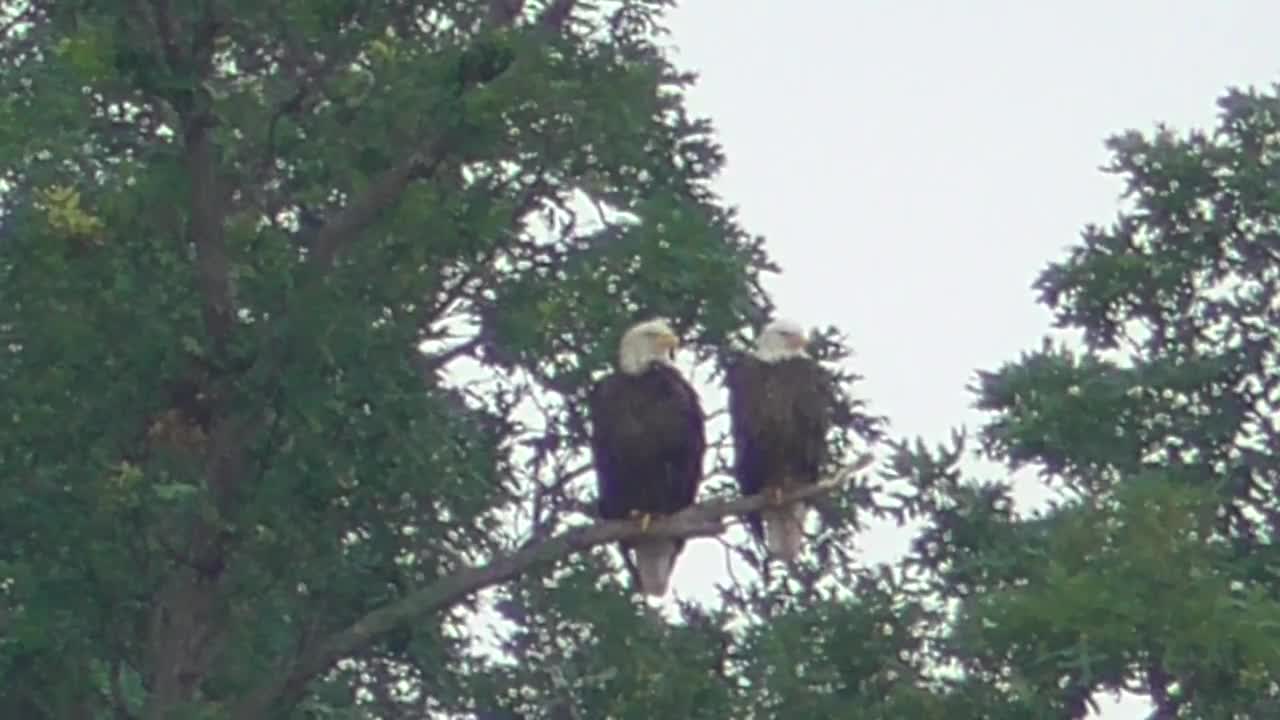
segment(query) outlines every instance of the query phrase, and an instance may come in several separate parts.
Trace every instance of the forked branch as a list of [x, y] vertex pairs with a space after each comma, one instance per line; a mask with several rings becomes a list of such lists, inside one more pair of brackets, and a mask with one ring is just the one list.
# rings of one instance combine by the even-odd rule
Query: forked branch
[[[385, 633], [404, 623], [452, 606], [473, 593], [514, 578], [540, 564], [557, 561], [599, 545], [640, 537], [703, 537], [719, 535], [725, 528], [725, 519], [761, 510], [772, 503], [771, 498], [761, 495], [729, 499], [716, 499], [694, 505], [676, 514], [655, 520], [644, 532], [636, 521], [602, 521], [560, 533], [511, 553], [496, 557], [487, 564], [464, 569], [372, 612], [305, 652], [294, 665], [258, 689], [246, 699], [232, 716], [239, 718], [265, 718], [275, 702], [300, 695], [308, 682], [340, 660], [361, 650]], [[864, 455], [829, 479], [783, 494], [781, 503], [804, 500], [830, 492], [852, 481], [856, 474], [872, 462], [872, 456]]]
[[376, 220], [379, 215], [398, 201], [405, 189], [416, 176], [421, 174], [430, 175], [444, 156], [447, 144], [444, 136], [438, 136], [425, 143], [418, 151], [409, 153], [407, 157], [375, 178], [364, 193], [356, 198], [346, 207], [322, 227], [314, 241], [312, 262], [318, 267], [328, 269], [344, 246], [351, 244], [357, 236]]
[[[385, 171], [371, 182], [367, 190], [322, 227], [314, 241], [312, 262], [324, 271], [330, 268], [339, 254], [385, 211], [397, 202], [406, 188], [416, 177], [430, 177], [444, 159], [454, 139], [445, 132], [426, 139], [400, 162]], [[576, 4], [576, 0], [553, 0], [539, 17], [538, 25], [555, 33], [562, 32]], [[510, 27], [520, 15], [524, 5], [523, 0], [492, 0], [490, 8], [491, 19], [497, 27]]]

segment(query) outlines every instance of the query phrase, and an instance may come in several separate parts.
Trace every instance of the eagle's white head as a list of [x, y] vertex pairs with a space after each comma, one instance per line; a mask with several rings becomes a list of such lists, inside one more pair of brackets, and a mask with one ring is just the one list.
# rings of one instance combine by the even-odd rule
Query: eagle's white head
[[674, 353], [679, 345], [679, 339], [665, 319], [657, 318], [634, 325], [621, 338], [619, 353], [619, 362], [622, 372], [629, 374], [638, 374], [644, 372], [654, 363], [663, 363], [670, 364], [674, 359]]
[[808, 342], [807, 334], [804, 327], [797, 322], [780, 318], [768, 323], [757, 338], [756, 357], [765, 362], [776, 362], [790, 358], [807, 356], [806, 349]]

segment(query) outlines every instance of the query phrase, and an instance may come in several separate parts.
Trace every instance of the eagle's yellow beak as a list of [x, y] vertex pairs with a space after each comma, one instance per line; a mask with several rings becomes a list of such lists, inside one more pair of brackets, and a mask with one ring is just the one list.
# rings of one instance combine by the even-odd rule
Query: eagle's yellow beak
[[796, 333], [797, 334], [788, 334], [785, 339], [789, 349], [798, 350], [806, 348], [808, 344], [808, 339], [805, 335]]
[[680, 345], [679, 339], [675, 334], [668, 332], [663, 332], [658, 335], [655, 340], [657, 347], [662, 351], [668, 353], [673, 353]]

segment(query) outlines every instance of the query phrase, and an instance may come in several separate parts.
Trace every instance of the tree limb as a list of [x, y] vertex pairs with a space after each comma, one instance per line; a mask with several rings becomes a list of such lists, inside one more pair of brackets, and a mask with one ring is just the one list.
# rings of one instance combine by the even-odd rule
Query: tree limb
[[183, 62], [183, 54], [177, 43], [177, 29], [168, 0], [153, 0], [152, 5], [155, 28], [160, 41], [165, 60], [171, 69], [178, 70]]
[[[696, 504], [676, 514], [655, 520], [645, 532], [636, 521], [597, 521], [591, 525], [568, 530], [514, 552], [496, 557], [487, 564], [464, 569], [371, 612], [312, 648], [296, 661], [293, 666], [250, 694], [231, 716], [239, 718], [265, 718], [276, 701], [301, 694], [310, 680], [329, 669], [334, 663], [366, 647], [378, 638], [401, 624], [450, 607], [473, 593], [519, 576], [537, 565], [561, 560], [575, 553], [613, 542], [641, 537], [713, 537], [724, 531], [726, 518], [758, 511], [770, 505], [770, 499], [763, 494], [730, 499], [719, 498]], [[800, 501], [828, 493], [852, 481], [856, 473], [871, 464], [873, 456], [863, 455], [831, 478], [784, 494], [781, 503]]]
[[205, 327], [215, 348], [220, 354], [230, 333], [234, 317], [232, 291], [230, 285], [230, 261], [224, 239], [224, 215], [218, 186], [216, 151], [207, 128], [200, 119], [193, 118], [188, 132], [187, 163], [191, 188], [190, 192], [191, 212], [188, 229], [188, 236], [196, 252], [197, 273], [203, 302]]
[[[385, 210], [395, 203], [409, 183], [416, 178], [430, 176], [444, 159], [451, 143], [447, 133], [439, 133], [423, 143], [402, 162], [390, 168], [372, 182], [367, 191], [321, 228], [313, 244], [312, 261], [321, 271], [330, 268], [338, 253]], [[538, 18], [538, 24], [546, 30], [556, 33], [562, 32], [576, 4], [576, 0], [554, 0]], [[498, 27], [509, 27], [516, 21], [523, 6], [523, 0], [494, 0], [490, 7], [491, 20]]]
[[553, 0], [542, 13], [537, 22], [541, 27], [554, 32], [562, 32], [571, 15], [577, 0]]
[[372, 182], [365, 193], [353, 201], [321, 228], [314, 241], [312, 251], [312, 261], [316, 267], [326, 270], [331, 267], [341, 249], [352, 242], [358, 234], [375, 221], [380, 214], [395, 203], [412, 180], [422, 172], [429, 175], [443, 158], [446, 144], [443, 137], [436, 137], [398, 164], [386, 170]]
[[488, 17], [490, 24], [500, 27], [509, 27], [513, 26], [523, 10], [525, 0], [490, 0]]

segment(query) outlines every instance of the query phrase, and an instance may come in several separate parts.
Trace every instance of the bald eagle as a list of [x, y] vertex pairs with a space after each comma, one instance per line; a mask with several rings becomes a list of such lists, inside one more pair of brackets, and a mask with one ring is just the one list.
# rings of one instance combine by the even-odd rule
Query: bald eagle
[[[779, 320], [765, 326], [758, 337], [755, 354], [742, 356], [728, 371], [729, 411], [735, 450], [734, 474], [743, 495], [755, 495], [766, 490], [775, 501], [784, 492], [804, 484], [817, 483], [826, 448], [825, 439], [829, 421], [824, 370], [806, 353], [807, 339], [803, 327], [791, 321]], [[764, 541], [769, 552], [782, 560], [792, 560], [798, 553], [803, 541], [803, 523], [807, 507], [799, 502], [784, 507], [773, 505], [747, 517], [755, 537]]]
[[[669, 325], [660, 318], [635, 325], [622, 336], [619, 352], [619, 370], [600, 381], [591, 391], [589, 408], [592, 425], [591, 445], [598, 486], [599, 514], [606, 519], [639, 518], [646, 529], [653, 515], [670, 515], [692, 504], [703, 476], [702, 467], [706, 446], [704, 416], [695, 390], [671, 363], [679, 341]], [[656, 597], [665, 594], [674, 563], [684, 546], [684, 539], [646, 538], [622, 543], [623, 558], [642, 592]], [[634, 551], [634, 564], [629, 553]]]

